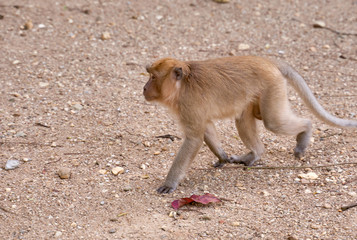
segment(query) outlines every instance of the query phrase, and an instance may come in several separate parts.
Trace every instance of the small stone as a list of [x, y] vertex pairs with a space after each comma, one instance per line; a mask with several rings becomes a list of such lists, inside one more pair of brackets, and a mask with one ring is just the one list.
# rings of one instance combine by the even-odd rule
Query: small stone
[[160, 153], [160, 151], [156, 151], [155, 150], [154, 155], [159, 155]]
[[15, 60], [11, 63], [15, 65], [16, 65], [20, 63], [20, 61], [19, 60]]
[[78, 159], [74, 159], [71, 161], [72, 165], [76, 167], [80, 165], [80, 161]]
[[318, 175], [316, 173], [312, 172], [307, 172], [309, 173], [303, 174], [303, 173], [298, 175], [298, 177], [302, 178], [300, 179], [314, 180], [318, 178]]
[[231, 225], [235, 227], [240, 226], [240, 223], [238, 222], [232, 222]]
[[260, 193], [264, 196], [269, 196], [270, 194], [268, 191], [264, 190]]
[[23, 158], [23, 161], [26, 162], [32, 161], [32, 159], [30, 158]]
[[175, 211], [170, 211], [169, 216], [170, 217], [174, 218], [175, 220], [177, 217], [177, 212]]
[[246, 50], [250, 48], [250, 46], [249, 45], [244, 43], [240, 43], [238, 46], [238, 49], [241, 50]]
[[57, 171], [59, 177], [62, 179], [69, 179], [71, 174], [71, 169], [65, 167], [61, 167], [58, 171], [58, 173]]
[[314, 224], [312, 224], [309, 226], [313, 229], [319, 229], [320, 227], [321, 226]]
[[17, 160], [8, 160], [5, 166], [5, 169], [8, 170], [12, 170], [16, 168], [20, 165], [20, 162]]
[[49, 83], [47, 82], [39, 82], [39, 86], [42, 88], [49, 86]]
[[74, 109], [79, 111], [83, 109], [83, 106], [79, 103], [77, 103], [72, 106]]
[[71, 227], [73, 227], [73, 228], [77, 227], [77, 223], [73, 222], [72, 224], [71, 222]]
[[114, 167], [111, 171], [113, 175], [115, 175], [116, 177], [116, 175], [124, 173], [124, 168], [120, 167]]
[[21, 131], [17, 133], [16, 132], [15, 137], [26, 137], [26, 134], [23, 132]]
[[149, 175], [142, 175], [141, 178], [144, 179], [148, 179], [149, 177]]
[[146, 165], [145, 164], [141, 164], [140, 168], [144, 170], [146, 169]]
[[326, 23], [322, 21], [316, 21], [313, 23], [313, 27], [316, 28], [324, 28], [326, 25]]
[[306, 189], [304, 192], [307, 194], [309, 194], [313, 192], [309, 189]]
[[21, 97], [21, 94], [20, 94], [16, 92], [15, 92], [8, 93], [14, 97], [18, 97], [17, 98]]
[[56, 231], [55, 236], [57, 238], [62, 236], [62, 232], [60, 231]]
[[357, 193], [355, 192], [348, 192], [348, 195], [352, 197], [357, 197]]
[[11, 188], [5, 188], [6, 193], [7, 192], [10, 192], [11, 190]]
[[24, 30], [31, 30], [33, 28], [33, 24], [31, 20], [30, 20], [26, 22], [23, 27]]
[[126, 186], [122, 189], [126, 192], [133, 190], [132, 189], [132, 187], [130, 186]]
[[331, 209], [333, 207], [329, 204], [327, 203], [322, 206], [326, 209]]
[[57, 143], [56, 142], [52, 142], [51, 145], [51, 147], [57, 147]]
[[46, 27], [44, 24], [39, 24], [38, 27], [40, 29], [42, 29]]
[[142, 144], [146, 147], [150, 147], [151, 145], [152, 144], [148, 141], [146, 141]]
[[317, 52], [317, 49], [314, 47], [310, 47], [311, 52]]
[[103, 40], [107, 40], [111, 38], [110, 33], [108, 32], [103, 32], [101, 36], [102, 41]]
[[100, 169], [98, 172], [103, 175], [107, 174], [108, 171], [105, 169]]
[[100, 205], [104, 205], [105, 203], [105, 201], [101, 201], [100, 204]]
[[115, 233], [117, 231], [114, 229], [110, 229], [109, 232], [111, 234]]

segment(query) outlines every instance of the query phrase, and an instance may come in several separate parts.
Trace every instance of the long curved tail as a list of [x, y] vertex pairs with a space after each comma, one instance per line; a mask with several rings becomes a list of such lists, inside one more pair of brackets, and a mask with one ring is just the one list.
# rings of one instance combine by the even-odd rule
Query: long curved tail
[[298, 93], [305, 103], [318, 118], [323, 121], [330, 125], [339, 127], [348, 128], [357, 128], [357, 121], [353, 120], [339, 118], [332, 115], [328, 112], [321, 106], [300, 74], [291, 67], [291, 66], [284, 62], [276, 61], [276, 65], [280, 71], [283, 75]]

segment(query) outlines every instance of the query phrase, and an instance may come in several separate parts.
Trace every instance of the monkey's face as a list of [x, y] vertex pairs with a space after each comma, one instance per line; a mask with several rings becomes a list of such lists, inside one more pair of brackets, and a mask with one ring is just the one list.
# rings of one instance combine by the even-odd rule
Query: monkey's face
[[150, 75], [150, 77], [148, 81], [145, 85], [143, 90], [143, 94], [146, 100], [149, 101], [159, 100], [161, 95], [160, 92], [160, 82], [157, 76], [150, 72], [147, 66], [147, 70]]
[[145, 85], [143, 90], [143, 94], [147, 101], [158, 101], [163, 103], [167, 103], [167, 101], [177, 94], [180, 87], [180, 82], [183, 78], [183, 74], [182, 67], [178, 67], [176, 60], [170, 59], [162, 59], [149, 66], [146, 67], [147, 72], [151, 75], [148, 81]]

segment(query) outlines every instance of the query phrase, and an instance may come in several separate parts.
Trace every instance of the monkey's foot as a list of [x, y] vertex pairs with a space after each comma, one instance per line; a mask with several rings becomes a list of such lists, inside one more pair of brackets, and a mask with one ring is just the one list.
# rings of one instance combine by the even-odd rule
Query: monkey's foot
[[228, 161], [220, 161], [222, 160], [218, 161], [212, 165], [216, 168], [220, 168], [224, 166], [224, 165], [230, 161], [226, 160]]
[[229, 162], [231, 163], [240, 164], [244, 164], [246, 166], [252, 166], [256, 161], [260, 159], [261, 158], [252, 152], [249, 153], [241, 156], [233, 155], [229, 158]]
[[177, 187], [171, 187], [163, 185], [164, 186], [159, 187], [157, 190], [158, 193], [161, 194], [168, 194], [173, 192], [176, 188]]
[[294, 149], [294, 156], [298, 159], [302, 159], [305, 153], [305, 149], [303, 149], [303, 150], [297, 147]]

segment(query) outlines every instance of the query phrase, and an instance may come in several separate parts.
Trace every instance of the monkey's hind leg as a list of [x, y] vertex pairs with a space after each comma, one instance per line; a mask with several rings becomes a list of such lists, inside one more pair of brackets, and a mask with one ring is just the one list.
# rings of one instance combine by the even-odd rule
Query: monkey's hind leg
[[294, 154], [298, 159], [302, 158], [309, 144], [312, 133], [312, 125], [310, 120], [297, 117], [291, 110], [288, 102], [286, 93], [286, 89], [282, 90], [281, 88], [274, 88], [267, 91], [261, 99], [261, 104], [260, 108], [265, 127], [269, 130], [277, 134], [290, 135], [296, 135], [297, 144], [294, 150]]
[[219, 168], [217, 167], [222, 167], [225, 163], [229, 162], [228, 156], [227, 155], [221, 146], [220, 142], [219, 142], [214, 124], [211, 122], [210, 121], [207, 125], [207, 127], [204, 136], [204, 140], [207, 145], [211, 151], [216, 155], [219, 160], [214, 165], [214, 167]]
[[254, 115], [252, 110], [254, 106], [250, 106], [242, 115], [239, 119], [236, 119], [236, 126], [238, 130], [240, 137], [245, 145], [250, 151], [250, 152], [242, 156], [232, 155], [229, 160], [230, 163], [234, 163], [243, 164], [247, 166], [253, 165], [256, 161], [260, 159], [262, 154], [264, 153], [264, 146], [260, 140], [258, 131], [257, 126], [257, 120]]

